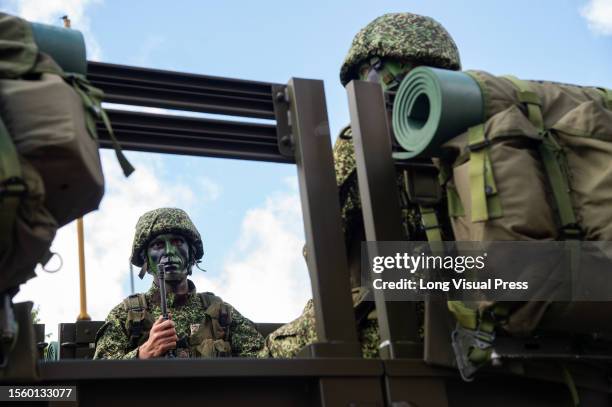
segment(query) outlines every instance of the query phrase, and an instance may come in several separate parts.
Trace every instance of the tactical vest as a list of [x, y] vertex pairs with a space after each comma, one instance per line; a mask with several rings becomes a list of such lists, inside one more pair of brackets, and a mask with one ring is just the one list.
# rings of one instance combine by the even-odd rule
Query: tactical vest
[[[196, 331], [191, 334], [188, 339], [181, 339], [177, 344], [177, 348], [189, 348], [192, 357], [226, 357], [231, 355], [230, 331], [232, 307], [211, 292], [198, 293], [205, 315]], [[128, 311], [125, 326], [129, 339], [130, 347], [136, 347], [146, 342], [150, 330], [155, 320], [148, 310], [145, 294], [135, 294], [130, 296], [123, 301], [124, 307]]]

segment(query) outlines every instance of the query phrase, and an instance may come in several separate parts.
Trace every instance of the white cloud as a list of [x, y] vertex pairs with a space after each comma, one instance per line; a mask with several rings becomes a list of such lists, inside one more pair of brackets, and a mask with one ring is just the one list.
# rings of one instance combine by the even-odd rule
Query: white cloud
[[287, 322], [297, 317], [311, 294], [308, 272], [302, 254], [304, 239], [300, 201], [296, 186], [298, 181], [293, 177], [292, 184], [293, 190], [274, 193], [266, 199], [264, 204], [247, 212], [241, 224], [240, 237], [236, 242], [224, 264], [222, 276], [216, 280], [198, 276], [193, 276], [197, 287], [206, 287], [224, 298], [250, 319], [257, 322]]
[[220, 185], [210, 179], [206, 177], [201, 176], [198, 180], [199, 185], [200, 189], [199, 194], [199, 199], [204, 202], [211, 202], [217, 200], [221, 195], [222, 190]]
[[[107, 189], [99, 210], [84, 216], [88, 314], [95, 320], [103, 320], [111, 309], [124, 297], [123, 286], [128, 276], [130, 251], [134, 228], [138, 217], [148, 210], [165, 206], [179, 206], [188, 210], [195, 201], [192, 191], [187, 185], [166, 184], [159, 181], [159, 173], [164, 170], [164, 162], [158, 156], [134, 154], [128, 157], [137, 169], [128, 179], [124, 178], [112, 151], [103, 151], [102, 157]], [[16, 302], [30, 300], [40, 307], [40, 318], [46, 325], [47, 332], [53, 332], [55, 338], [58, 322], [73, 322], [79, 314], [79, 287], [76, 221], [59, 230], [51, 250], [60, 253], [64, 263], [63, 268], [56, 273], [50, 274], [38, 269], [38, 277], [21, 286], [21, 290], [15, 299]]]
[[133, 64], [139, 66], [145, 66], [150, 65], [150, 61], [151, 57], [155, 52], [166, 44], [166, 40], [164, 37], [157, 35], [149, 35], [142, 43], [141, 47], [136, 53], [133, 59]]
[[612, 0], [590, 0], [585, 6], [581, 8], [580, 13], [587, 21], [589, 28], [594, 32], [603, 35], [612, 35]]
[[93, 4], [101, 4], [104, 0], [10, 0], [7, 6], [7, 12], [15, 14], [30, 21], [56, 25], [61, 25], [61, 17], [67, 14], [70, 19], [73, 28], [81, 31], [85, 38], [89, 60], [101, 60], [102, 56], [102, 50], [91, 29], [91, 22], [86, 13], [86, 9]]

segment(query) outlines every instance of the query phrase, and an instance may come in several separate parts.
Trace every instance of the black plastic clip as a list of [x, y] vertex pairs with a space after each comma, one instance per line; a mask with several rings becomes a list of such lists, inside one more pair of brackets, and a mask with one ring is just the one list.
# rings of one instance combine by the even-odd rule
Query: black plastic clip
[[475, 372], [484, 364], [475, 364], [470, 357], [473, 350], [477, 349], [483, 351], [492, 350], [492, 345], [495, 338], [495, 332], [488, 333], [478, 330], [472, 330], [461, 327], [459, 323], [451, 335], [452, 346], [455, 353], [457, 365], [461, 376], [464, 381], [469, 382], [473, 381]]

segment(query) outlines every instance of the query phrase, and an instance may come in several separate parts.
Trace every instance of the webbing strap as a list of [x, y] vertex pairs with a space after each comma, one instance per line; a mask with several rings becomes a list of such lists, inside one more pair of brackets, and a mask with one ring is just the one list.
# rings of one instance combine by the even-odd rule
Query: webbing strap
[[504, 77], [511, 81], [518, 89], [517, 94], [519, 101], [527, 106], [528, 113], [528, 117], [532, 124], [541, 131], [544, 131], [544, 122], [541, 109], [541, 102], [538, 94], [532, 91], [528, 83], [517, 78], [514, 76], [508, 75]]
[[561, 368], [564, 381], [568, 388], [572, 401], [574, 407], [580, 407], [580, 399], [578, 391], [574, 380], [566, 365], [562, 365]]
[[[569, 193], [569, 187], [567, 181], [567, 176], [562, 169], [560, 163], [564, 156], [562, 149], [550, 134], [546, 134], [540, 144], [539, 149], [555, 200], [561, 226], [561, 231], [565, 234], [579, 234], [579, 229]], [[567, 236], [571, 238], [579, 238], [579, 236]]]
[[[97, 118], [102, 120], [107, 130], [117, 157], [119, 163], [125, 176], [128, 177], [135, 169], [129, 162], [123, 153], [122, 149], [115, 136], [109, 119], [104, 109], [102, 108], [100, 103], [104, 93], [99, 89], [91, 85], [83, 76], [75, 74], [65, 75], [65, 79], [71, 84], [73, 88], [80, 96], [87, 110]], [[97, 138], [97, 134], [95, 128], [95, 121], [88, 117], [86, 122], [89, 133], [93, 138]]]
[[505, 77], [510, 80], [518, 89], [519, 100], [527, 105], [528, 111], [528, 117], [531, 122], [539, 131], [542, 137], [542, 141], [539, 146], [539, 150], [555, 201], [559, 217], [560, 225], [560, 232], [565, 239], [580, 239], [581, 235], [581, 231], [577, 221], [571, 199], [568, 178], [567, 165], [565, 161], [565, 155], [562, 148], [551, 133], [545, 129], [541, 109], [541, 103], [539, 97], [535, 92], [531, 91], [528, 83], [512, 76]]
[[126, 304], [128, 311], [140, 311], [146, 309], [147, 304], [146, 302], [146, 298], [144, 294], [133, 294], [135, 295], [130, 295], [126, 300]]
[[147, 304], [145, 295], [141, 293], [139, 294], [134, 294], [129, 296], [124, 302], [128, 312], [128, 319], [126, 322], [126, 328], [130, 331], [128, 332], [129, 338], [130, 346], [136, 346], [142, 335], [144, 314]]
[[457, 191], [455, 187], [447, 184], [446, 190], [447, 192], [447, 200], [448, 212], [449, 216], [454, 217], [459, 217], [465, 215], [465, 211], [460, 198]]
[[503, 303], [497, 303], [480, 314], [478, 310], [470, 308], [461, 301], [452, 300], [454, 301], [447, 301], [447, 305], [449, 309], [455, 316], [458, 322], [462, 327], [467, 329], [481, 331], [489, 334], [494, 332], [498, 321], [506, 319], [509, 314], [509, 309], [507, 304]]
[[118, 160], [124, 174], [127, 177], [133, 173], [135, 169], [127, 159], [124, 154], [121, 147], [116, 138], [106, 111], [100, 107], [100, 116], [107, 130]]
[[485, 169], [486, 151], [484, 147], [486, 143], [484, 131], [484, 125], [482, 124], [469, 128], [468, 133], [469, 145], [470, 149], [469, 174], [471, 201], [471, 221], [476, 222], [488, 220], [487, 202], [485, 188]]
[[13, 239], [13, 233], [16, 215], [17, 210], [20, 204], [21, 198], [26, 189], [25, 185], [22, 178], [22, 173], [16, 149], [4, 124], [0, 118], [0, 174], [2, 177], [0, 180], [0, 246], [6, 254], [12, 245]]
[[487, 201], [487, 212], [489, 219], [498, 218], [502, 216], [503, 214], [501, 202], [494, 178], [493, 170], [490, 156], [487, 151], [485, 155], [484, 171], [485, 185], [485, 193]]
[[463, 327], [467, 329], [476, 330], [478, 323], [478, 315], [476, 310], [468, 307], [461, 301], [454, 300], [452, 301], [447, 301], [447, 305], [449, 310], [453, 313], [459, 324]]
[[421, 216], [421, 221], [426, 233], [427, 238], [429, 242], [442, 241], [440, 226], [436, 213], [433, 207], [423, 206], [425, 205], [419, 205], [420, 212]]
[[440, 186], [446, 190], [446, 194], [447, 208], [449, 216], [454, 217], [464, 216], [465, 212], [461, 201], [455, 186], [448, 182], [452, 175], [452, 171], [449, 166], [444, 164], [445, 163], [440, 163], [438, 175], [438, 179]]

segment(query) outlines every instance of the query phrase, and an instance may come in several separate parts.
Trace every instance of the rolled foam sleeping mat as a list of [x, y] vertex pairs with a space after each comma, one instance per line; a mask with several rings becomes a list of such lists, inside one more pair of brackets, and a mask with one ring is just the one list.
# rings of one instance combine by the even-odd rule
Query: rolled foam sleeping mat
[[30, 23], [33, 31], [35, 41], [40, 51], [50, 56], [65, 72], [86, 75], [87, 71], [86, 49], [83, 35], [80, 31], [61, 27], [38, 23]]
[[57, 341], [54, 341], [50, 342], [46, 349], [46, 352], [44, 360], [47, 361], [54, 361], [59, 360], [59, 353], [60, 353], [59, 349], [60, 347], [58, 342]]
[[395, 138], [398, 143], [405, 151], [393, 154], [395, 158], [406, 159], [418, 156], [425, 157], [434, 157], [439, 156], [441, 145], [450, 139], [462, 133], [470, 127], [483, 122], [484, 118], [484, 104], [481, 90], [477, 82], [468, 74], [463, 72], [427, 67], [418, 67], [410, 72], [402, 81], [395, 98], [392, 118], [392, 122]]

